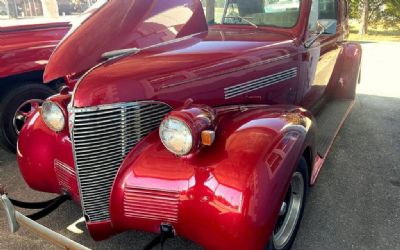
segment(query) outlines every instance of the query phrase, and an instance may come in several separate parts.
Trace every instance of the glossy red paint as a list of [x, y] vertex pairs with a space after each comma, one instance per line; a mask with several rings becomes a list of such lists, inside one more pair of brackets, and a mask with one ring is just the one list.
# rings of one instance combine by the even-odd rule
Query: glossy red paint
[[[76, 85], [68, 108], [72, 115], [75, 108], [80, 108], [147, 100], [154, 100], [168, 104], [174, 110], [168, 115], [176, 115], [190, 123], [195, 121], [202, 112], [198, 107], [210, 107], [208, 112], [215, 112], [215, 120], [211, 125], [216, 131], [216, 139], [213, 145], [205, 147], [189, 157], [176, 157], [162, 145], [157, 131], [151, 132], [132, 149], [121, 164], [113, 184], [110, 201], [110, 220], [95, 223], [88, 221], [87, 225], [94, 239], [100, 240], [120, 232], [133, 229], [158, 232], [160, 223], [171, 223], [178, 234], [188, 238], [209, 249], [261, 249], [269, 239], [290, 180], [301, 156], [307, 155], [314, 184], [325, 157], [318, 159], [315, 154], [315, 123], [312, 113], [303, 108], [312, 110], [322, 98], [349, 98], [353, 96], [361, 51], [358, 45], [343, 43], [344, 29], [340, 28], [346, 20], [338, 22], [338, 33], [331, 36], [323, 35], [308, 49], [303, 44], [313, 36], [307, 26], [311, 0], [302, 1], [300, 17], [296, 26], [291, 29], [227, 25], [204, 27], [205, 22], [199, 1], [126, 1], [127, 6], [112, 0], [65, 39], [52, 57], [45, 78], [50, 80], [60, 76], [78, 74], [92, 66]], [[25, 179], [31, 187], [42, 191], [61, 192], [53, 161], [57, 159], [74, 168], [72, 143], [67, 129], [57, 134], [48, 129], [37, 112], [22, 130], [18, 150], [19, 163]], [[126, 48], [128, 46], [141, 48], [139, 53], [126, 55], [101, 62], [100, 55], [109, 50]], [[106, 21], [105, 15], [122, 7], [126, 17], [109, 20], [113, 25], [102, 30], [98, 27]], [[176, 11], [188, 14], [175, 19], [173, 23], [166, 23], [162, 19]], [[54, 96], [52, 100], [58, 103], [67, 111], [68, 96]], [[247, 87], [266, 81], [274, 82], [251, 90]], [[193, 108], [181, 107], [189, 98], [194, 101]], [[46, 143], [39, 146], [33, 142], [38, 139]], [[175, 32], [167, 33], [168, 27], [175, 27]], [[69, 115], [71, 130], [74, 117]], [[159, 31], [166, 36], [158, 37]], [[142, 28], [149, 29], [147, 34]]]
[[[224, 88], [264, 76], [270, 72], [278, 72], [284, 69], [293, 68], [298, 65], [299, 55], [293, 40], [286, 36], [258, 31], [238, 29], [227, 30], [214, 28], [207, 33], [202, 33], [189, 38], [172, 43], [144, 50], [138, 54], [107, 62], [91, 70], [91, 73], [82, 79], [75, 90], [74, 99], [74, 106], [82, 107], [120, 102], [128, 102], [134, 100], [148, 100], [159, 99], [175, 107], [182, 105], [185, 100], [192, 98], [195, 103], [206, 103], [213, 106], [247, 102], [254, 103], [294, 103], [296, 95], [297, 78], [293, 78], [278, 85], [273, 85], [260, 91], [254, 95], [244, 95], [225, 100], [224, 93]], [[132, 88], [134, 92], [125, 91]]]
[[334, 71], [335, 73], [332, 77], [330, 83], [330, 87], [327, 91], [327, 94], [337, 99], [354, 99], [356, 86], [359, 82], [361, 66], [362, 49], [360, 44], [348, 43], [343, 45], [342, 51], [338, 59], [338, 62]]
[[0, 60], [2, 63], [0, 69], [0, 78], [3, 78], [23, 73], [37, 71], [43, 71], [53, 50], [65, 34], [66, 34], [70, 27], [69, 22], [61, 22], [43, 23], [17, 24], [15, 20], [13, 25], [0, 25]]
[[[183, 160], [173, 155], [162, 145], [156, 132], [152, 133], [127, 156], [118, 173], [113, 188], [110, 202], [111, 206], [112, 224], [116, 232], [135, 229], [158, 232], [160, 222], [168, 222], [173, 225], [177, 233], [194, 241], [209, 249], [260, 249], [264, 246], [275, 223], [275, 219], [280, 206], [279, 202], [286, 193], [286, 186], [301, 154], [307, 146], [312, 146], [314, 131], [310, 113], [297, 108], [283, 107], [263, 107], [259, 106], [240, 111], [239, 107], [218, 114], [217, 142], [211, 146], [205, 148], [192, 158]], [[152, 192], [156, 195], [162, 193], [176, 193], [179, 198], [178, 211], [175, 215], [158, 210], [141, 198], [138, 192]], [[161, 200], [155, 204], [161, 207], [166, 207]], [[130, 200], [138, 205], [129, 208]], [[156, 216], [156, 220], [148, 220], [152, 216]], [[132, 215], [141, 214], [141, 218]]]
[[[123, 0], [121, 1], [110, 1], [103, 7], [92, 13], [92, 16], [85, 21], [79, 24], [79, 28], [70, 33], [63, 41], [52, 56], [50, 65], [46, 70], [44, 77], [47, 82], [66, 75], [78, 74], [87, 70], [103, 60], [100, 56], [105, 52], [118, 49], [131, 48], [143, 48], [201, 32], [206, 31], [207, 28], [201, 3], [195, 0], [143, 1], [137, 1]], [[103, 25], [105, 20], [107, 20], [107, 25]], [[87, 34], [96, 34], [92, 36], [87, 36]], [[80, 57], [80, 61], [75, 59]]]
[[[25, 180], [31, 188], [39, 191], [55, 193], [68, 193], [76, 202], [80, 202], [79, 193], [76, 177], [75, 165], [72, 153], [72, 147], [67, 126], [63, 131], [57, 133], [49, 129], [42, 119], [40, 113], [40, 109], [29, 118], [24, 126], [24, 136], [19, 137], [17, 149], [17, 158], [21, 172]], [[64, 96], [58, 95], [49, 99], [57, 103], [66, 110], [66, 103], [70, 100], [70, 96]]]
[[[297, 78], [293, 78], [278, 85], [272, 85], [257, 92], [254, 96], [248, 94], [239, 96], [226, 100], [224, 96], [224, 88], [241, 83], [289, 68], [297, 68], [299, 64], [299, 53], [294, 41], [289, 36], [249, 29], [238, 29], [230, 30], [212, 27], [209, 32], [196, 35], [175, 42], [146, 49], [135, 55], [127, 56], [118, 60], [111, 60], [92, 69], [90, 73], [79, 82], [74, 94], [74, 106], [82, 107], [136, 100], [149, 100], [158, 99], [175, 107], [182, 105], [185, 100], [192, 98], [195, 103], [206, 103], [212, 106], [243, 103], [294, 103], [296, 95]], [[126, 91], [127, 88], [134, 88], [135, 92]]]

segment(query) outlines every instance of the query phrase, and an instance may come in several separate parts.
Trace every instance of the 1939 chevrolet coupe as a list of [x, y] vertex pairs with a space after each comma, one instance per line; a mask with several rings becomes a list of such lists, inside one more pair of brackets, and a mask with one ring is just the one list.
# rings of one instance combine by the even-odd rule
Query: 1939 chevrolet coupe
[[[101, 240], [126, 230], [141, 230], [161, 233], [161, 239], [173, 235], [181, 235], [208, 249], [289, 249], [293, 242], [302, 217], [307, 190], [315, 181], [336, 135], [353, 104], [360, 73], [361, 47], [357, 44], [346, 42], [348, 31], [348, 14], [346, 0], [227, 0], [223, 9], [222, 21], [218, 22], [213, 15], [219, 11], [208, 0], [204, 10], [200, 0], [110, 0], [64, 39], [52, 55], [44, 76], [46, 81], [85, 72], [71, 92], [66, 87], [58, 94], [47, 99], [40, 110], [30, 116], [19, 137], [17, 157], [22, 175], [32, 189], [68, 196], [81, 205], [89, 232], [94, 239]], [[12, 228], [28, 219], [14, 210], [6, 195], [2, 195]], [[47, 238], [57, 241], [61, 236], [53, 236]], [[71, 244], [64, 238], [61, 244]]]

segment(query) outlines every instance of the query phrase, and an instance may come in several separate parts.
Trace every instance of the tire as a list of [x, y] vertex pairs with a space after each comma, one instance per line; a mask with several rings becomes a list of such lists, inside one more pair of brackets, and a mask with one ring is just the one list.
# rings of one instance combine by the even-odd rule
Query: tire
[[14, 119], [17, 109], [19, 109], [21, 105], [30, 100], [36, 99], [40, 100], [44, 100], [51, 95], [55, 93], [52, 89], [43, 84], [30, 83], [26, 83], [18, 86], [18, 87], [11, 89], [11, 91], [2, 96], [0, 100], [0, 146], [6, 150], [10, 152], [15, 152], [17, 142], [18, 134], [14, 125], [15, 124]]
[[[287, 210], [284, 214], [280, 215], [275, 226], [273, 233], [270, 240], [264, 250], [286, 250], [290, 249], [294, 241], [303, 215], [304, 207], [308, 190], [309, 184], [309, 177], [308, 166], [306, 160], [302, 157], [299, 162], [298, 166], [296, 170], [293, 174], [290, 186], [284, 201], [283, 202], [289, 203]], [[300, 204], [296, 210], [296, 205], [292, 205], [297, 203], [293, 201], [292, 202], [291, 197], [295, 197], [296, 201]], [[303, 190], [299, 196], [293, 195], [293, 193], [299, 194], [301, 189], [297, 189], [302, 186]], [[285, 224], [286, 220], [289, 221], [296, 221], [294, 222]], [[289, 214], [297, 214], [294, 216], [289, 216]], [[301, 185], [299, 184], [301, 179], [303, 180]], [[290, 220], [287, 218], [298, 218]], [[287, 230], [281, 228], [291, 228]], [[286, 227], [282, 225], [290, 225]], [[296, 213], [292, 211], [297, 211]], [[289, 212], [291, 211], [294, 213]]]

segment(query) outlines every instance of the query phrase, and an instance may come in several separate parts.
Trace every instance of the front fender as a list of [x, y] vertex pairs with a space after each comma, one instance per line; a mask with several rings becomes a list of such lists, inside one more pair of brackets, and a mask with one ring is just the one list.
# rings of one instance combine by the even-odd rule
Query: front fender
[[33, 189], [44, 192], [57, 193], [61, 194], [68, 193], [75, 202], [80, 202], [78, 187], [74, 162], [73, 157], [72, 145], [67, 132], [65, 131], [58, 133], [53, 132], [47, 127], [42, 119], [39, 111], [37, 111], [29, 117], [20, 133], [17, 146], [17, 158], [21, 174], [29, 186]]
[[361, 65], [362, 49], [360, 44], [354, 43], [344, 43], [343, 48], [336, 63], [334, 71], [327, 90], [328, 94], [335, 99], [355, 99], [356, 87], [359, 82], [359, 78], [361, 73]]
[[209, 249], [261, 249], [266, 243], [271, 235], [280, 206], [288, 187], [291, 176], [305, 148], [313, 145], [314, 131], [311, 115], [303, 109], [292, 107], [259, 106], [247, 109], [227, 109], [219, 113], [217, 136], [213, 145], [202, 149], [199, 153], [190, 158], [180, 158], [167, 151], [160, 141], [157, 131], [152, 133], [131, 151], [123, 163], [118, 173], [111, 193], [110, 206], [111, 217], [114, 230], [121, 231], [136, 229], [158, 232], [160, 223], [171, 223], [178, 234], [190, 239]]

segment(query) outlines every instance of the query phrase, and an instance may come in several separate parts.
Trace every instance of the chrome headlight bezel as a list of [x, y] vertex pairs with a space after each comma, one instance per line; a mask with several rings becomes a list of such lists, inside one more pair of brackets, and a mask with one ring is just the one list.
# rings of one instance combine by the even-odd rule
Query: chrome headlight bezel
[[[194, 138], [192, 130], [188, 124], [182, 120], [175, 117], [171, 116], [164, 119], [161, 123], [159, 129], [159, 135], [162, 143], [166, 148], [168, 150], [172, 153], [179, 156], [184, 156], [190, 154], [192, 151], [194, 143]], [[168, 137], [168, 133], [172, 133]]]
[[55, 132], [60, 132], [65, 129], [66, 123], [66, 118], [63, 109], [56, 103], [52, 101], [48, 101], [43, 102], [41, 109], [41, 115], [44, 122], [48, 128]]

